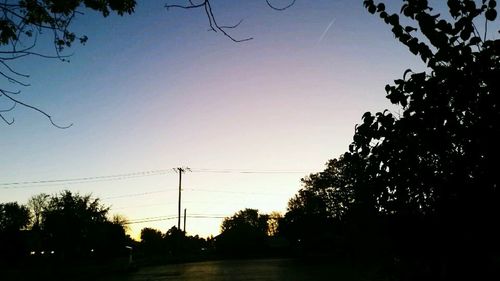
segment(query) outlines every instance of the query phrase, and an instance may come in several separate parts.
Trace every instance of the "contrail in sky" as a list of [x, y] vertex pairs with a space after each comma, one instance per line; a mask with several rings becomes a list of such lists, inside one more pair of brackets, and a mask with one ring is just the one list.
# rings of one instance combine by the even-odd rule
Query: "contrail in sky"
[[331, 22], [328, 25], [320, 37], [318, 41], [319, 44], [325, 37], [327, 33], [332, 26], [335, 21], [335, 18], [333, 18]]

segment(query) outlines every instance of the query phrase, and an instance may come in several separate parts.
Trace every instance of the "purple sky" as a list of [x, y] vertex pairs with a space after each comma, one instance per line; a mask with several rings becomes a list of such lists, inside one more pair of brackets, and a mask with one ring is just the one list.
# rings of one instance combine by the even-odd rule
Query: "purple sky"
[[[30, 87], [23, 88], [21, 98], [51, 113], [59, 124], [75, 123], [69, 130], [58, 130], [37, 113], [20, 107], [11, 114], [17, 121], [11, 126], [0, 124], [2, 139], [1, 153], [4, 160], [0, 163], [1, 183], [100, 176], [189, 166], [194, 170], [184, 176], [184, 205], [190, 214], [214, 216], [229, 215], [243, 208], [257, 208], [264, 212], [285, 211], [288, 199], [300, 188], [300, 177], [322, 170], [326, 161], [346, 152], [356, 125], [365, 111], [397, 110], [385, 99], [384, 85], [401, 77], [406, 68], [422, 69], [423, 65], [393, 38], [389, 28], [378, 18], [365, 11], [361, 1], [341, 0], [297, 1], [296, 5], [283, 12], [272, 11], [263, 1], [214, 1], [214, 12], [221, 25], [245, 21], [231, 33], [237, 38], [254, 37], [250, 42], [234, 43], [224, 36], [209, 31], [206, 17], [202, 11], [168, 10], [162, 8], [166, 1], [141, 1], [133, 16], [104, 18], [89, 13], [76, 19], [74, 29], [89, 36], [88, 45], [74, 47], [70, 64], [36, 57], [17, 62], [17, 69], [30, 73]], [[119, 213], [130, 219], [177, 215], [177, 175], [172, 172], [164, 175], [107, 181], [53, 185], [28, 185], [11, 188], [0, 187], [0, 202], [17, 201], [24, 203], [30, 196], [43, 192], [51, 194], [66, 189], [104, 198], [141, 193], [146, 195], [104, 199], [104, 203], [113, 206], [112, 213]], [[188, 233], [205, 236], [219, 232], [220, 218], [188, 218]], [[149, 226], [165, 231], [175, 224], [176, 219], [131, 225], [131, 232], [135, 237], [142, 227]], [[261, 171], [273, 170], [292, 171], [288, 173], [240, 173], [244, 170]], [[229, 173], [201, 172], [201, 169], [233, 169]]]

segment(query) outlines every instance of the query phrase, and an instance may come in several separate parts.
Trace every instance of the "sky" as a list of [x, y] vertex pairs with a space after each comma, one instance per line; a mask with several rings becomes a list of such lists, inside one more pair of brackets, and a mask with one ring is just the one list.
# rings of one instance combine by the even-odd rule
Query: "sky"
[[[356, 124], [360, 123], [362, 114], [367, 111], [397, 110], [385, 97], [384, 86], [401, 77], [407, 68], [423, 69], [422, 63], [394, 39], [389, 26], [363, 8], [362, 1], [342, 0], [297, 1], [291, 8], [280, 12], [271, 9], [262, 1], [212, 0], [215, 17], [220, 25], [232, 25], [243, 19], [241, 25], [229, 32], [236, 38], [254, 37], [250, 41], [235, 43], [220, 34], [208, 31], [208, 22], [203, 10], [164, 9], [165, 1], [139, 1], [135, 14], [129, 16], [104, 18], [89, 11], [75, 18], [73, 30], [90, 38], [85, 46], [76, 45], [65, 52], [72, 55], [69, 63], [34, 57], [16, 61], [14, 65], [17, 70], [30, 74], [28, 87], [21, 87], [18, 98], [47, 111], [59, 125], [74, 124], [68, 129], [56, 129], [44, 117], [29, 109], [18, 107], [8, 116], [16, 118], [13, 126], [1, 123], [0, 202], [17, 201], [24, 204], [31, 196], [41, 193], [55, 194], [65, 189], [101, 198], [103, 204], [111, 207], [110, 213], [123, 215], [132, 222], [147, 218], [155, 221], [130, 224], [130, 234], [137, 239], [142, 227], [154, 227], [164, 232], [176, 224], [178, 175], [172, 168], [188, 166], [192, 170], [183, 174], [182, 209], [187, 208], [187, 234], [205, 236], [218, 234], [222, 218], [245, 208], [255, 208], [264, 213], [275, 211], [285, 213], [288, 201], [301, 187], [301, 178], [324, 169], [324, 163], [348, 150]], [[12, 184], [50, 180], [80, 179], [87, 177], [98, 177], [93, 179], [59, 182]], [[50, 52], [49, 45], [40, 40], [39, 50]], [[17, 87], [1, 79], [1, 87]], [[275, 0], [276, 5], [286, 4], [285, 0]]]

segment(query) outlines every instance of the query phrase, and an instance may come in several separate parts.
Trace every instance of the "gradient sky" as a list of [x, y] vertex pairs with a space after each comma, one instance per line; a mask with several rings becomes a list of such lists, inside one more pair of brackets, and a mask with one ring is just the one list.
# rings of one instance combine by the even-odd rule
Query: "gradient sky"
[[[385, 98], [384, 85], [401, 76], [406, 68], [423, 69], [421, 62], [394, 39], [389, 27], [362, 7], [362, 1], [342, 0], [297, 1], [296, 5], [281, 13], [267, 7], [264, 1], [213, 1], [214, 12], [220, 25], [244, 22], [231, 33], [236, 38], [255, 37], [250, 41], [236, 44], [222, 35], [207, 31], [208, 23], [204, 11], [166, 10], [163, 1], [140, 1], [134, 15], [121, 18], [114, 16], [105, 19], [90, 12], [75, 19], [74, 30], [89, 36], [87, 46], [76, 46], [67, 53], [74, 53], [70, 63], [32, 57], [16, 63], [16, 70], [29, 73], [31, 86], [23, 89], [20, 98], [52, 114], [59, 124], [75, 123], [70, 129], [56, 129], [39, 113], [19, 107], [11, 114], [17, 120], [13, 126], [0, 123], [1, 141], [0, 183], [73, 178], [120, 174], [187, 166], [194, 170], [184, 175], [183, 207], [191, 214], [210, 216], [230, 215], [243, 208], [256, 208], [263, 212], [285, 211], [288, 201], [301, 186], [300, 179], [309, 173], [321, 171], [326, 161], [346, 151], [363, 113], [393, 108]], [[26, 185], [13, 188], [0, 187], [0, 202], [18, 201], [24, 203], [33, 195], [43, 192], [52, 194], [64, 189], [100, 197], [106, 205], [112, 206], [111, 213], [121, 214], [130, 219], [177, 215], [177, 175], [173, 171], [162, 175], [119, 180], [57, 185]], [[188, 218], [187, 229], [189, 234], [218, 235], [221, 218]], [[150, 226], [165, 231], [177, 223], [175, 219], [131, 225], [131, 234], [136, 237], [142, 227]], [[278, 170], [291, 173], [239, 173], [243, 170], [261, 171]], [[228, 174], [200, 170], [232, 169]], [[13, 86], [1, 80], [3, 89]], [[115, 198], [140, 193], [148, 194]], [[276, 5], [287, 2], [276, 0]]]

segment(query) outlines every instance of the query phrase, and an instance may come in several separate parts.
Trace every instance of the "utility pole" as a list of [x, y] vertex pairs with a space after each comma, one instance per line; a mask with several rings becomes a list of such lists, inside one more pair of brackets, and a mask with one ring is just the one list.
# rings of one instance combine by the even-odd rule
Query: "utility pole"
[[180, 225], [181, 227], [181, 200], [182, 182], [182, 173], [185, 173], [186, 171], [190, 171], [190, 169], [186, 167], [185, 168], [179, 167], [180, 168], [175, 168], [174, 170], [179, 173], [179, 181], [178, 200], [178, 230], [181, 230]]
[[187, 209], [185, 207], [184, 212], [184, 227], [183, 227], [185, 234], [186, 232], [186, 213]]

